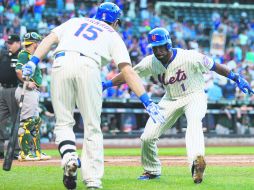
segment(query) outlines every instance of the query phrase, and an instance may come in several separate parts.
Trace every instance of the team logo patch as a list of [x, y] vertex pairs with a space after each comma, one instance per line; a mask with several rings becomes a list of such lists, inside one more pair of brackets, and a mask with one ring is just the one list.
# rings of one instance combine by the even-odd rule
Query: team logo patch
[[156, 41], [156, 35], [152, 35], [151, 39], [152, 37], [152, 41]]

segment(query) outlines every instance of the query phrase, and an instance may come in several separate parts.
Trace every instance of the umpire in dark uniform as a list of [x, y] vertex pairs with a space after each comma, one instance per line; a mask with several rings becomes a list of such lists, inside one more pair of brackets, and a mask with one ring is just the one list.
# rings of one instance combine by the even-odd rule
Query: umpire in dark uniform
[[4, 132], [6, 129], [7, 122], [9, 117], [11, 117], [12, 124], [16, 119], [18, 107], [17, 103], [15, 99], [15, 92], [18, 82], [17, 75], [16, 77], [15, 67], [17, 62], [17, 58], [18, 54], [21, 49], [21, 43], [19, 35], [13, 34], [8, 36], [8, 39], [6, 43], [7, 48], [4, 48], [0, 50], [0, 159], [4, 159], [4, 143], [7, 138]]

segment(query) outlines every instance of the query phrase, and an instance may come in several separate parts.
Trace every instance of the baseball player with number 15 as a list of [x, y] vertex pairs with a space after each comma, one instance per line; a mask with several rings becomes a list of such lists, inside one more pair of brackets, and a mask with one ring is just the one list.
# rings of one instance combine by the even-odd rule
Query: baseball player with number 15
[[[158, 151], [156, 143], [161, 135], [176, 122], [179, 117], [184, 114], [187, 119], [186, 142], [187, 154], [194, 183], [201, 183], [206, 165], [204, 158], [205, 152], [204, 137], [202, 129], [202, 118], [205, 116], [207, 108], [207, 97], [204, 91], [205, 82], [202, 74], [211, 70], [236, 82], [239, 88], [245, 93], [254, 93], [246, 80], [237, 74], [234, 73], [224, 66], [216, 63], [209, 57], [193, 50], [185, 50], [177, 48], [172, 48], [170, 36], [167, 30], [163, 28], [155, 28], [149, 32], [148, 37], [149, 43], [153, 50], [153, 54], [146, 57], [138, 64], [134, 68], [140, 77], [145, 77], [151, 75], [159, 81], [164, 87], [166, 92], [159, 104], [162, 113], [166, 120], [163, 124], [158, 123], [154, 124], [151, 119], [148, 120], [144, 132], [141, 137], [142, 145], [142, 164], [144, 168], [144, 173], [137, 179], [142, 180], [146, 180], [159, 178], [161, 174], [161, 164], [158, 158]], [[103, 84], [103, 90], [114, 85], [119, 85], [125, 82], [123, 75], [121, 73], [111, 80]]]
[[75, 136], [73, 129], [75, 122], [72, 114], [76, 104], [79, 109], [84, 121], [84, 137], [82, 157], [82, 174], [83, 180], [88, 189], [98, 189], [102, 187], [101, 180], [104, 171], [103, 150], [103, 138], [100, 126], [102, 101], [102, 92], [100, 72], [101, 66], [105, 65], [113, 59], [115, 63], [120, 69], [127, 83], [140, 99], [153, 120], [158, 123], [165, 122], [159, 111], [158, 106], [150, 100], [142, 84], [140, 79], [131, 66], [130, 58], [126, 47], [119, 34], [115, 31], [120, 23], [120, 10], [117, 5], [108, 2], [100, 5], [95, 18], [73, 18], [52, 30], [52, 31], [41, 43], [28, 63], [23, 68], [24, 75], [32, 75], [34, 70], [40, 59], [46, 55], [54, 43], [58, 45], [55, 51], [55, 59], [52, 68], [52, 78], [51, 82], [52, 102], [56, 118], [55, 135], [56, 133], [56, 142], [62, 158], [62, 165], [64, 169], [63, 183], [67, 189], [76, 189], [77, 169], [80, 165], [76, 151]]

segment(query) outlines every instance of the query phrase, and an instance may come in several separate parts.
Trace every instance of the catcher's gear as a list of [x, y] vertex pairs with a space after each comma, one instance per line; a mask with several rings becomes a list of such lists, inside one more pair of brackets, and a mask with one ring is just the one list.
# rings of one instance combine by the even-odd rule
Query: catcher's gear
[[41, 41], [42, 39], [42, 38], [38, 33], [34, 32], [28, 32], [30, 33], [26, 33], [23, 38], [24, 42], [22, 43], [26, 46], [27, 45], [29, 45], [33, 43], [37, 43]]
[[33, 130], [30, 131], [30, 134], [31, 132], [34, 147], [36, 156], [37, 157], [41, 160], [47, 160], [51, 159], [51, 156], [48, 155], [42, 152], [40, 144], [40, 129], [42, 122], [41, 118], [40, 117], [36, 117], [34, 120], [34, 126]]
[[158, 46], [167, 45], [168, 50], [170, 50], [172, 47], [172, 43], [169, 33], [166, 29], [158, 27], [159, 28], [156, 28], [152, 30], [148, 33], [148, 39], [149, 47], [154, 47]]
[[95, 19], [103, 21], [110, 23], [114, 23], [117, 19], [119, 22], [119, 24], [121, 24], [120, 21], [121, 11], [119, 7], [115, 4], [110, 2], [106, 2], [104, 3], [103, 3], [99, 6], [96, 14]]
[[21, 121], [20, 126], [18, 133], [18, 139], [19, 145], [21, 149], [22, 152], [24, 152], [24, 155], [28, 155], [30, 151], [31, 147], [31, 146], [33, 143], [32, 134], [31, 136], [31, 131], [33, 131], [35, 126], [35, 119], [31, 117], [23, 121]]
[[39, 131], [42, 121], [40, 117], [36, 117], [34, 120], [34, 127], [30, 132], [32, 136], [34, 146], [36, 154], [36, 156], [40, 157], [41, 152], [40, 141], [40, 135]]

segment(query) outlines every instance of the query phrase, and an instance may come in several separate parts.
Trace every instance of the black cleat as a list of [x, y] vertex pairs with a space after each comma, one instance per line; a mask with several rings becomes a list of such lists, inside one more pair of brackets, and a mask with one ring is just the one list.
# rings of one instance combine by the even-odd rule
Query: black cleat
[[72, 190], [76, 189], [77, 183], [76, 184], [77, 179], [77, 175], [73, 176], [68, 176], [64, 175], [63, 177], [63, 181], [64, 185], [68, 190]]

